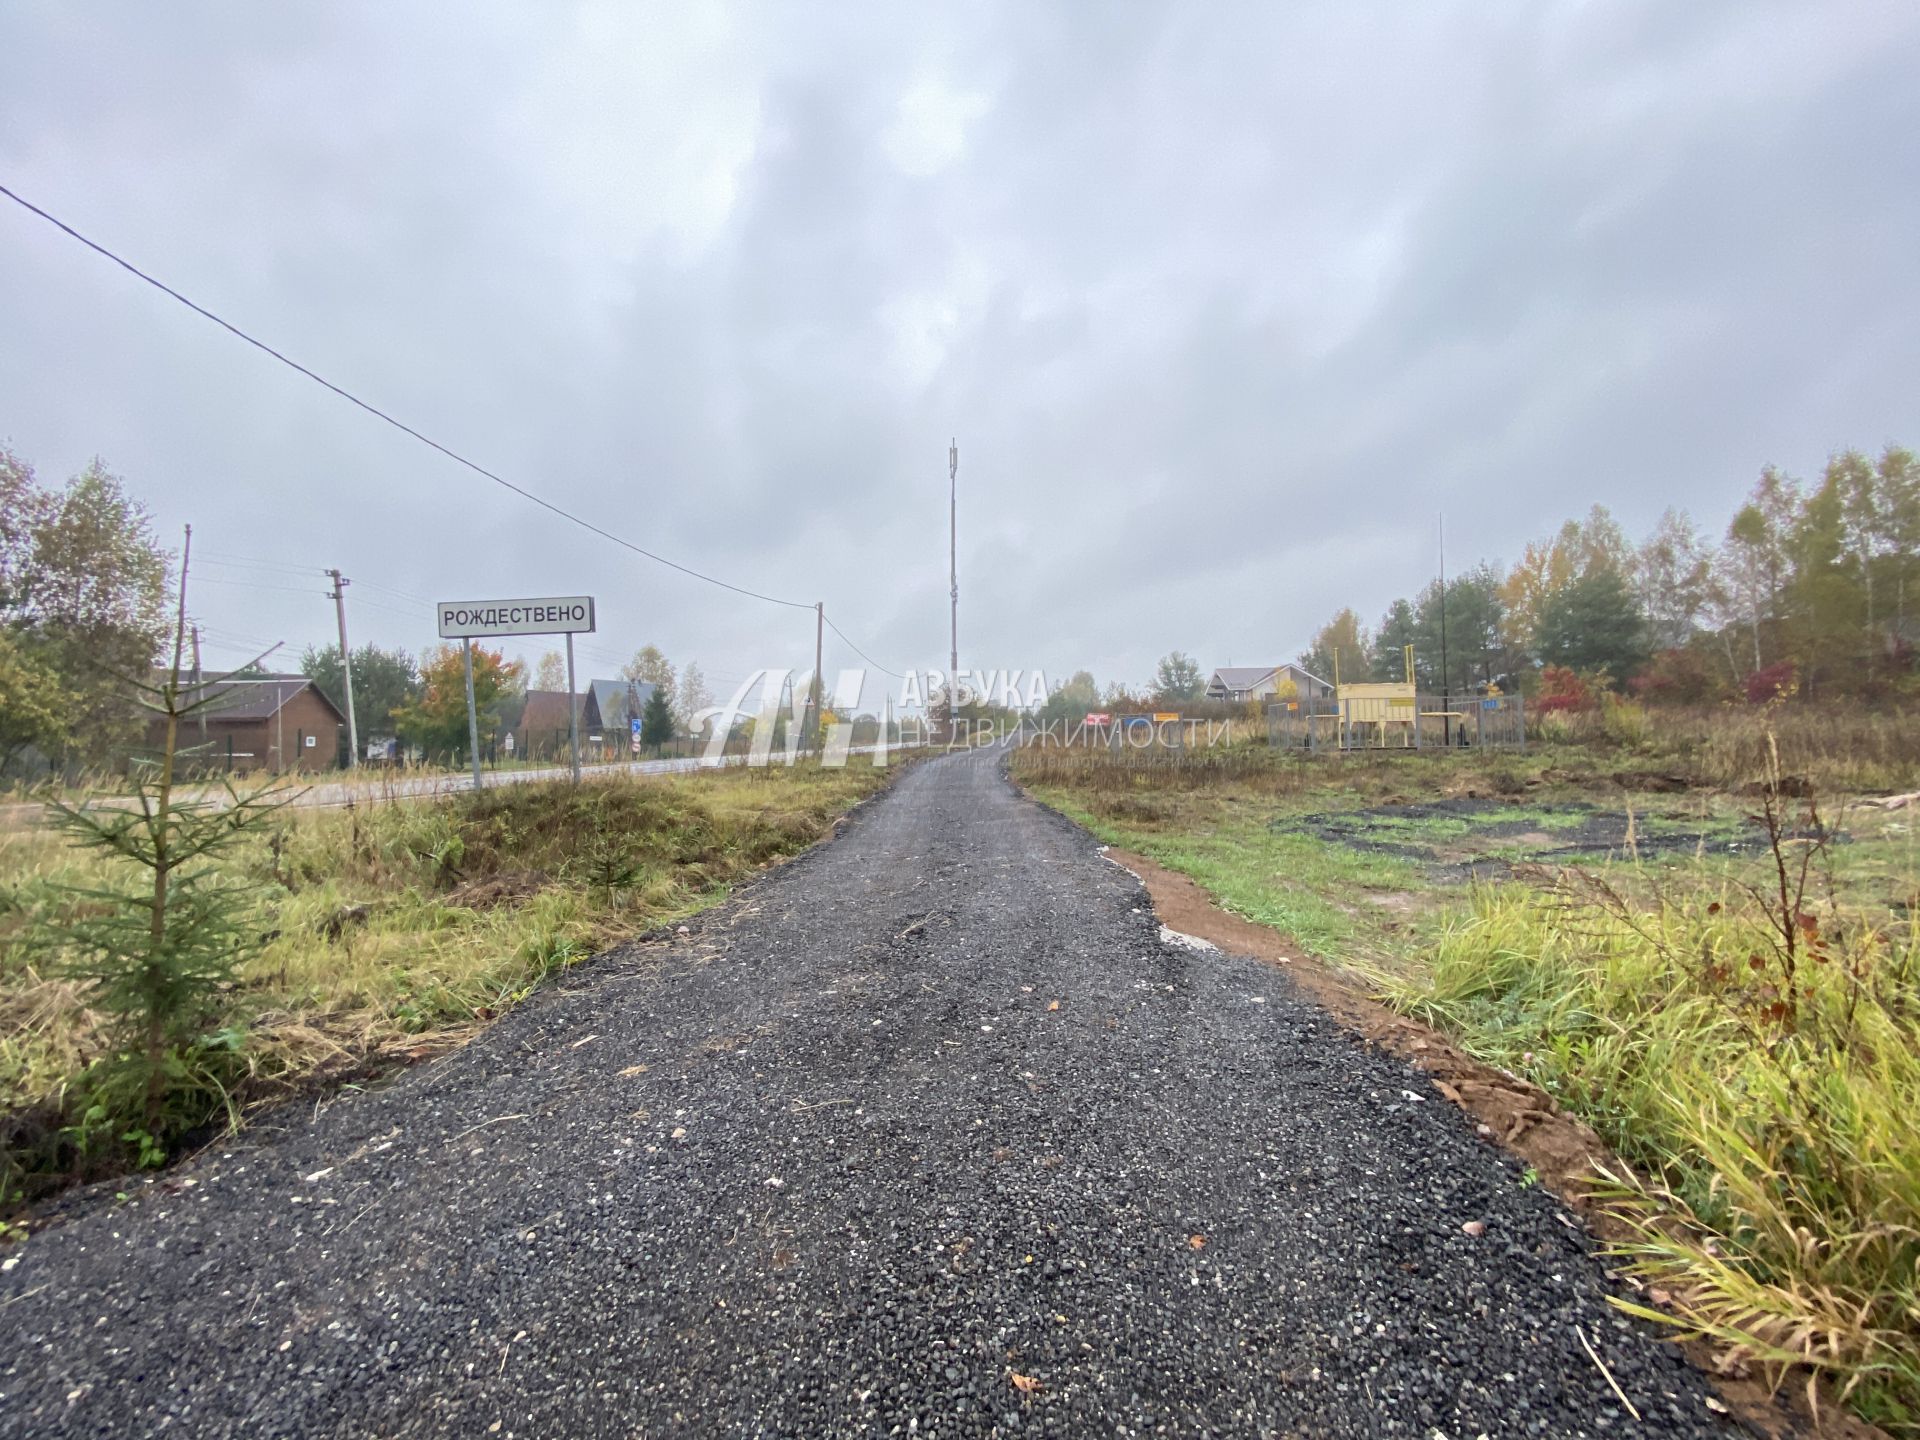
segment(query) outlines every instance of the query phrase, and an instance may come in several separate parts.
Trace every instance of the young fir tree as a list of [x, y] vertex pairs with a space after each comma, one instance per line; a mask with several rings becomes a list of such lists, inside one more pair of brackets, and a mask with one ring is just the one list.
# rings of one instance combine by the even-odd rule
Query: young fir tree
[[674, 737], [675, 723], [666, 685], [656, 683], [647, 700], [641, 718], [641, 743], [646, 746], [659, 747], [671, 741]]
[[141, 1163], [159, 1163], [169, 1135], [205, 1121], [218, 1087], [207, 1079], [209, 1061], [238, 965], [259, 945], [258, 927], [245, 924], [255, 890], [225, 878], [212, 862], [242, 842], [255, 825], [289, 798], [271, 784], [243, 795], [228, 782], [216, 793], [181, 794], [176, 783], [176, 756], [182, 723], [215, 702], [220, 688], [182, 680], [187, 552], [183, 550], [171, 664], [156, 678], [123, 676], [145, 709], [161, 719], [162, 742], [156, 762], [133, 769], [127, 796], [78, 806], [50, 801], [49, 822], [80, 845], [111, 858], [119, 883], [67, 890], [73, 903], [44, 936], [59, 972], [91, 982], [90, 1001], [116, 1021], [118, 1048], [91, 1066], [82, 1085], [89, 1106], [79, 1130], [84, 1147], [103, 1127], [137, 1149]]

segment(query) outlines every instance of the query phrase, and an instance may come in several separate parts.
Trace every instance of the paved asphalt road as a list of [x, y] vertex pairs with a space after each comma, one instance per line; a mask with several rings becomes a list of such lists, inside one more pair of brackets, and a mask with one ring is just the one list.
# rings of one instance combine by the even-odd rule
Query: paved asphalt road
[[[379, 772], [368, 769], [353, 778], [303, 782], [299, 776], [289, 776], [290, 797], [287, 803], [296, 807], [331, 808], [403, 798], [422, 798], [473, 790], [470, 772]], [[672, 773], [684, 773], [741, 766], [748, 761], [744, 754], [725, 755], [721, 766], [705, 766], [699, 756], [583, 764], [583, 780]], [[482, 786], [489, 788], [570, 777], [570, 765], [560, 764], [482, 772]], [[17, 802], [0, 806], [0, 830], [37, 824], [46, 808], [38, 802]], [[179, 793], [189, 798], [226, 803], [225, 791], [216, 786], [186, 786]], [[917, 751], [920, 742], [909, 744], [895, 743], [888, 748], [895, 759]], [[90, 803], [127, 806], [134, 802], [123, 797], [103, 796]], [[878, 746], [849, 746], [848, 755], [872, 755]], [[268, 778], [262, 775], [240, 776], [235, 780], [239, 788]]]
[[[1255, 962], [1163, 944], [1141, 888], [1073, 826], [1017, 797], [985, 752], [920, 765], [828, 844], [750, 886], [679, 942], [615, 952], [531, 1000], [462, 1052], [377, 1092], [297, 1110], [122, 1207], [103, 1206], [31, 1239], [0, 1279], [0, 1436], [665, 1436], [670, 1435], [1689, 1436], [1717, 1434], [1699, 1378], [1674, 1353], [1608, 1309], [1600, 1272], [1558, 1210], [1409, 1069], [1361, 1048]], [[1644, 1419], [1632, 1421], [1575, 1333], [1583, 1330]]]

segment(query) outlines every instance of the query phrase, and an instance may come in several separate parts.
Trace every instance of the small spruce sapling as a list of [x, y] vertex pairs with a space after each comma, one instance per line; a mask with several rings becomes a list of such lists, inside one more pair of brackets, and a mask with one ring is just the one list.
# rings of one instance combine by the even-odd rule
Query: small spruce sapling
[[[137, 691], [141, 706], [162, 719], [163, 742], [156, 762], [131, 770], [129, 794], [106, 801], [74, 805], [51, 800], [48, 821], [78, 845], [114, 858], [128, 883], [64, 888], [71, 905], [49, 922], [41, 938], [59, 972], [91, 982], [90, 1001], [117, 1022], [119, 1051], [91, 1066], [84, 1085], [91, 1103], [78, 1130], [83, 1148], [100, 1128], [130, 1126], [120, 1137], [146, 1165], [160, 1163], [167, 1134], [205, 1121], [207, 1097], [219, 1088], [205, 1079], [212, 1051], [235, 1048], [233, 1032], [218, 1033], [237, 968], [259, 946], [258, 927], [246, 924], [255, 888], [227, 880], [211, 862], [246, 838], [257, 824], [292, 798], [273, 783], [244, 794], [227, 781], [218, 794], [177, 792], [175, 762], [182, 721], [204, 711], [219, 695], [217, 686], [182, 683], [187, 551], [183, 550], [172, 662], [159, 678], [120, 676]], [[168, 1115], [170, 1102], [201, 1095], [198, 1113]]]

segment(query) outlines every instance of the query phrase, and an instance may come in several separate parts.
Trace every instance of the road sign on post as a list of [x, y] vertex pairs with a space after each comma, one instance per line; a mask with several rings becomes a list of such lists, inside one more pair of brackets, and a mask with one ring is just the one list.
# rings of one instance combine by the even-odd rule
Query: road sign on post
[[632, 716], [629, 721], [630, 735], [630, 751], [637, 755], [641, 749], [642, 719], [638, 716]]
[[463, 659], [465, 695], [468, 709], [470, 754], [475, 791], [483, 787], [478, 737], [477, 712], [472, 656], [472, 643], [470, 638], [463, 640]]
[[440, 636], [447, 639], [592, 632], [595, 628], [595, 610], [592, 596], [570, 596], [487, 601], [440, 602], [436, 607]]
[[[439, 637], [463, 641], [466, 690], [475, 790], [482, 787], [479, 755], [477, 713], [472, 674], [472, 640], [478, 638], [565, 633], [568, 637], [570, 709], [577, 710], [572, 669], [572, 634], [595, 631], [595, 601], [591, 596], [563, 596], [484, 601], [440, 601], [436, 606]], [[579, 780], [577, 716], [570, 715], [570, 736], [574, 779]]]

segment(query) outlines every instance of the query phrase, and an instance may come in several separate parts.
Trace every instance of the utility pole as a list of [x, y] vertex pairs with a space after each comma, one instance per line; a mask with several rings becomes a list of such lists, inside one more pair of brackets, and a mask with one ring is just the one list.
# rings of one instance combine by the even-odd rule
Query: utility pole
[[823, 641], [824, 611], [823, 602], [816, 602], [816, 647], [814, 671], [809, 694], [809, 724], [802, 738], [817, 741], [821, 727]]
[[1448, 666], [1447, 624], [1446, 617], [1446, 573], [1444, 553], [1444, 512], [1439, 516], [1439, 594], [1438, 598], [1440, 627], [1443, 701], [1443, 735], [1446, 745], [1450, 747], [1452, 743], [1450, 692], [1450, 674]]
[[359, 749], [344, 604], [344, 590], [351, 582], [343, 577], [338, 567], [327, 571], [334, 581], [334, 589], [329, 593], [336, 605], [345, 699], [349, 736], [348, 768], [355, 768], [359, 762]]
[[[206, 698], [203, 693], [204, 681], [203, 677], [199, 631], [197, 622], [191, 627], [192, 661], [192, 680], [196, 701], [202, 701]], [[202, 748], [207, 743], [207, 726], [206, 707], [203, 703], [199, 708], [199, 725]]]
[[948, 739], [952, 740], [957, 727], [958, 687], [958, 655], [957, 622], [958, 600], [957, 565], [957, 471], [958, 461], [957, 438], [950, 440], [949, 462], [950, 466], [950, 560], [951, 640], [949, 682], [949, 716]]

